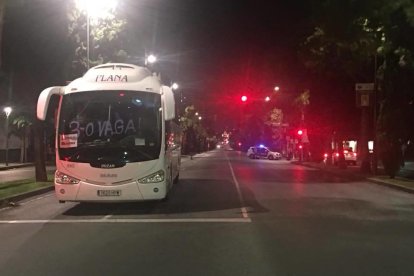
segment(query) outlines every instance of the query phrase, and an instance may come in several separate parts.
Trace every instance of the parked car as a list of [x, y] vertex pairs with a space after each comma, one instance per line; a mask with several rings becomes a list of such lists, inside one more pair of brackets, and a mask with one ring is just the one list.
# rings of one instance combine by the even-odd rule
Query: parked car
[[[343, 152], [345, 160], [346, 163], [350, 165], [356, 165], [357, 163], [357, 153], [353, 152], [352, 148], [345, 148]], [[334, 152], [333, 155], [333, 162], [335, 165], [338, 164], [340, 154], [338, 152]]]
[[250, 147], [247, 151], [247, 156], [252, 159], [266, 158], [270, 160], [278, 160], [282, 158], [282, 155], [278, 152], [272, 151], [268, 148], [262, 145], [258, 146], [254, 146]]

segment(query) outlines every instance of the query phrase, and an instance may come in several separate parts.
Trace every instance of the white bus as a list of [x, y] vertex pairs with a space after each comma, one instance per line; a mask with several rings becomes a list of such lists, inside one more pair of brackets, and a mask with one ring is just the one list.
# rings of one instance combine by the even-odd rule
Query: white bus
[[55, 192], [59, 202], [72, 201], [81, 202], [86, 201], [99, 202], [155, 200], [165, 198], [173, 184], [178, 181], [181, 158], [181, 132], [175, 121], [175, 104], [172, 88], [162, 85], [160, 78], [144, 67], [120, 63], [100, 65], [90, 69], [83, 77], [75, 80], [63, 87], [49, 87], [40, 94], [37, 105], [37, 117], [41, 120], [45, 120], [51, 95], [61, 96], [55, 120], [56, 128], [56, 153]]

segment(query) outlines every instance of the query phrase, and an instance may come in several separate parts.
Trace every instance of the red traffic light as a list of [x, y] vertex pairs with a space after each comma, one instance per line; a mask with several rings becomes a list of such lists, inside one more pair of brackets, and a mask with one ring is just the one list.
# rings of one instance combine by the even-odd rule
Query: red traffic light
[[303, 134], [303, 130], [299, 129], [297, 132], [298, 135], [302, 135]]
[[246, 102], [247, 100], [247, 96], [243, 95], [241, 98], [242, 103], [243, 102]]

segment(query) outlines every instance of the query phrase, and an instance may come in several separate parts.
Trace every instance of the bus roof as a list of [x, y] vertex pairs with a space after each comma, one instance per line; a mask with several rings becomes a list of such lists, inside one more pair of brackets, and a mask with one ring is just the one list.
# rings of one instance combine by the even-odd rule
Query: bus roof
[[145, 91], [155, 93], [161, 93], [161, 81], [159, 77], [155, 75], [145, 67], [142, 67], [130, 64], [118, 63], [108, 63], [93, 67], [86, 72], [83, 77], [74, 80], [67, 85], [64, 90], [64, 94], [98, 90], [130, 90]]

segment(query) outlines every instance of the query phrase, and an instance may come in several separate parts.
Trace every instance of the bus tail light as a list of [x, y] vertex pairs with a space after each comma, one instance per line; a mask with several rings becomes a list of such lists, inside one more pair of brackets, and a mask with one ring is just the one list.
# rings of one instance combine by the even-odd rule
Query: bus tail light
[[59, 184], [77, 184], [81, 181], [80, 180], [63, 173], [59, 171], [56, 171], [55, 174], [55, 182]]
[[138, 180], [139, 183], [144, 184], [155, 183], [164, 181], [164, 171], [162, 170], [160, 170], [152, 174], [142, 178]]

